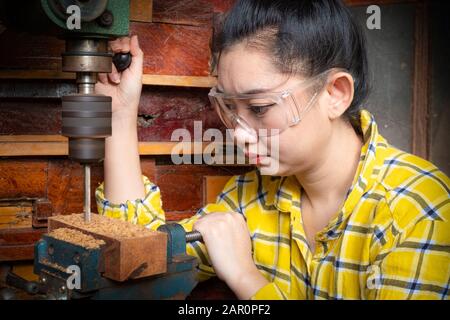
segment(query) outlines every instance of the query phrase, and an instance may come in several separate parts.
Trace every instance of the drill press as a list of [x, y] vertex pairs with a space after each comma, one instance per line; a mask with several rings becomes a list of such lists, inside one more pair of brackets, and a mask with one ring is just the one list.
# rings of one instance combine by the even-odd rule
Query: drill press
[[69, 137], [69, 157], [73, 160], [80, 162], [84, 167], [84, 217], [86, 222], [90, 222], [91, 216], [90, 189], [90, 164], [104, 159], [104, 139], [111, 134], [111, 97], [95, 94], [95, 85], [98, 73], [111, 73], [112, 55], [108, 51], [107, 40], [103, 39], [79, 38], [66, 39], [66, 50], [63, 54], [62, 71], [76, 72], [76, 82], [79, 93], [62, 97], [62, 135]]
[[[84, 212], [86, 221], [90, 221], [91, 210], [90, 195], [90, 164], [101, 161], [104, 157], [104, 146], [105, 138], [111, 135], [111, 97], [95, 94], [95, 85], [98, 73], [111, 73], [113, 59], [118, 71], [126, 69], [131, 62], [131, 56], [127, 54], [120, 54], [114, 57], [108, 49], [108, 41], [117, 37], [129, 35], [129, 0], [29, 0], [25, 4], [19, 1], [0, 0], [0, 19], [6, 26], [33, 33], [54, 35], [65, 40], [65, 51], [62, 55], [62, 71], [76, 73], [77, 93], [62, 97], [62, 135], [69, 137], [69, 158], [80, 163], [84, 166]], [[68, 22], [72, 17], [74, 5], [79, 10], [80, 29], [71, 29]]]
[[[33, 33], [55, 35], [65, 40], [65, 51], [62, 55], [62, 71], [76, 73], [77, 93], [62, 97], [62, 135], [69, 137], [69, 158], [84, 165], [84, 215], [86, 222], [91, 219], [90, 186], [90, 166], [104, 158], [104, 139], [111, 134], [111, 97], [95, 94], [95, 85], [98, 73], [110, 73], [113, 61], [118, 71], [124, 71], [131, 62], [131, 56], [127, 54], [112, 55], [108, 48], [108, 41], [114, 38], [129, 35], [129, 0], [29, 0], [25, 2], [0, 0], [0, 19], [6, 26]], [[153, 299], [182, 298], [187, 296], [197, 284], [196, 273], [197, 259], [186, 254], [186, 242], [201, 241], [201, 235], [196, 231], [186, 233], [182, 226], [175, 224], [167, 224], [161, 226], [158, 230], [167, 234], [166, 256], [167, 267], [165, 273], [138, 278], [138, 274], [148, 267], [144, 264], [132, 272], [129, 279], [120, 282], [105, 271], [112, 263], [106, 265], [105, 258], [116, 253], [128, 253], [135, 258], [135, 250], [119, 250], [114, 244], [94, 249], [89, 249], [44, 235], [35, 245], [34, 271], [40, 278], [40, 282], [30, 282], [10, 273], [6, 281], [11, 285], [24, 290], [31, 294], [44, 294], [43, 298], [84, 298], [89, 297], [95, 299]], [[81, 30], [68, 30], [66, 23], [68, 17], [67, 10], [72, 4], [81, 8]], [[66, 285], [71, 277], [66, 268], [77, 264], [82, 271], [81, 289], [69, 289]], [[154, 255], [154, 248], [141, 248], [143, 256]], [[130, 239], [134, 243], [139, 243], [138, 239]]]

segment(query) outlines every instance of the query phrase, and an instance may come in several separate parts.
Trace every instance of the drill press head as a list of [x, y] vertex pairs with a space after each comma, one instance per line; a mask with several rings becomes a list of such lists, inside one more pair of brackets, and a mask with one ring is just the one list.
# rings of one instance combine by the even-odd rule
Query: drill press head
[[[33, 33], [53, 35], [63, 38], [66, 42], [66, 47], [62, 57], [62, 70], [66, 72], [75, 72], [78, 89], [77, 94], [62, 97], [63, 112], [62, 127], [62, 135], [69, 137], [69, 157], [74, 160], [83, 163], [97, 162], [104, 158], [104, 138], [111, 134], [111, 97], [96, 95], [94, 91], [98, 73], [111, 73], [112, 56], [108, 49], [108, 40], [129, 34], [129, 0], [36, 0], [20, 1], [0, 0], [0, 19], [6, 26]], [[78, 16], [81, 22], [78, 28], [69, 27], [74, 7], [78, 8]]]
[[108, 50], [107, 39], [80, 38], [66, 38], [66, 50], [63, 54], [62, 69], [67, 72], [76, 72], [76, 77], [78, 92], [77, 94], [62, 97], [62, 135], [69, 137], [69, 157], [74, 160], [83, 163], [98, 162], [104, 158], [104, 142], [106, 137], [111, 135], [111, 97], [95, 94], [95, 85], [98, 73], [107, 73], [111, 72], [112, 64], [112, 55]]

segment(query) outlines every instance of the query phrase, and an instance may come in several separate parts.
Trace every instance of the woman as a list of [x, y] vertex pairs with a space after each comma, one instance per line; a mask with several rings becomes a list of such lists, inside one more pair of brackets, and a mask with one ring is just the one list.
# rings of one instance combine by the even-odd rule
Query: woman
[[[243, 146], [251, 160], [256, 161], [258, 169], [230, 180], [215, 204], [208, 205], [191, 218], [181, 222], [187, 231], [194, 229], [202, 234], [205, 243], [188, 244], [187, 252], [200, 258], [199, 274], [203, 279], [216, 274], [242, 299], [391, 299], [422, 298], [447, 299], [450, 275], [450, 214], [449, 179], [431, 163], [390, 146], [379, 134], [373, 116], [361, 108], [368, 89], [366, 53], [362, 33], [340, 1], [289, 1], [241, 0], [228, 14], [215, 52], [219, 83], [210, 93], [211, 102], [226, 125], [234, 131], [235, 140]], [[96, 91], [113, 97], [113, 135], [106, 140], [105, 183], [96, 191], [99, 213], [154, 228], [165, 222], [159, 189], [140, 173], [136, 121], [141, 84], [143, 54], [139, 47], [137, 37], [119, 39], [111, 44], [114, 51], [131, 52], [133, 60], [132, 66], [121, 74], [102, 75]], [[274, 154], [264, 154], [253, 150], [260, 150], [277, 141], [279, 151]], [[268, 167], [278, 170], [265, 175]]]

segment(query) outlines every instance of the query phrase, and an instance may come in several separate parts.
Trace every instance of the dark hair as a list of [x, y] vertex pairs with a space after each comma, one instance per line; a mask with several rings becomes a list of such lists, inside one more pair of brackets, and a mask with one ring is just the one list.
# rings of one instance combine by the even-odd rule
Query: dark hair
[[308, 77], [317, 75], [331, 68], [344, 68], [353, 76], [355, 90], [354, 99], [344, 116], [360, 134], [360, 126], [359, 115], [361, 105], [367, 96], [369, 90], [367, 61], [364, 34], [352, 17], [348, 9], [338, 0], [239, 0], [228, 13], [222, 25], [213, 49], [215, 58], [217, 63], [221, 52], [242, 41], [246, 41], [248, 46], [267, 51], [272, 58], [276, 67], [283, 73], [298, 73]]

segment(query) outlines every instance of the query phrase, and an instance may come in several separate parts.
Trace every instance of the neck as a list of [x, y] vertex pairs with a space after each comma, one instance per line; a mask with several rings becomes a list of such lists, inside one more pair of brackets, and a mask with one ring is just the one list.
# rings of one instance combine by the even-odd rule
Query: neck
[[308, 169], [295, 175], [302, 188], [302, 200], [308, 201], [309, 206], [313, 208], [315, 215], [322, 215], [322, 217], [316, 217], [324, 222], [330, 220], [344, 200], [347, 192], [350, 188], [358, 166], [362, 144], [361, 140], [352, 127], [340, 120], [338, 123], [333, 124], [331, 138], [319, 156]]

